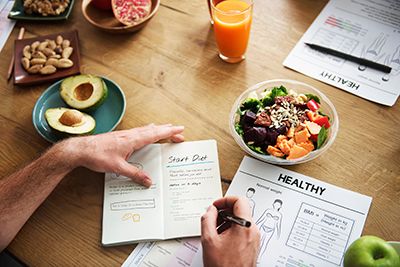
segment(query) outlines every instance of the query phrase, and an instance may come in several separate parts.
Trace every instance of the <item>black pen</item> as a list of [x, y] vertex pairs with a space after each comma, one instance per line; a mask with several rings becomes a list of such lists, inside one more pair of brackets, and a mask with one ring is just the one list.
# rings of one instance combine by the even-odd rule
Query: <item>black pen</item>
[[385, 73], [390, 73], [391, 71], [391, 67], [386, 65], [381, 64], [364, 58], [358, 57], [348, 54], [344, 53], [340, 51], [336, 50], [330, 48], [315, 44], [309, 43], [304, 43], [311, 48], [318, 51], [333, 55], [350, 61], [358, 63], [367, 67], [368, 67], [381, 71]]
[[221, 210], [218, 212], [218, 216], [220, 216], [222, 220], [231, 222], [244, 227], [248, 227], [247, 228], [251, 226], [251, 222], [244, 219], [236, 216], [230, 213], [225, 210]]

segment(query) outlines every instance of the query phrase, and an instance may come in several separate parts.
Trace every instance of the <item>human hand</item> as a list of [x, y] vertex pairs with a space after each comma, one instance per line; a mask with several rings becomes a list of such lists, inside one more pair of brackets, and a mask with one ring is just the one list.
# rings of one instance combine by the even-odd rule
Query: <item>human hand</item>
[[[250, 206], [247, 199], [232, 196], [228, 196], [215, 201], [208, 209], [201, 219], [201, 238], [203, 250], [203, 259], [205, 267], [231, 267], [238, 266], [242, 267], [249, 266], [255, 266], [259, 250], [260, 234], [258, 229], [252, 219]], [[219, 235], [217, 231], [217, 218], [219, 209], [225, 209], [233, 213], [234, 215], [250, 221], [253, 224], [248, 228], [234, 224]]]
[[111, 172], [131, 178], [134, 181], [149, 188], [152, 183], [151, 178], [142, 170], [140, 170], [127, 162], [132, 153], [140, 149], [146, 145], [156, 142], [163, 139], [171, 139], [172, 142], [181, 142], [185, 140], [182, 134], [184, 126], [172, 126], [170, 123], [165, 125], [150, 125], [138, 128], [118, 131], [97, 135], [67, 139], [65, 142], [66, 149], [79, 166], [82, 166], [98, 172]]

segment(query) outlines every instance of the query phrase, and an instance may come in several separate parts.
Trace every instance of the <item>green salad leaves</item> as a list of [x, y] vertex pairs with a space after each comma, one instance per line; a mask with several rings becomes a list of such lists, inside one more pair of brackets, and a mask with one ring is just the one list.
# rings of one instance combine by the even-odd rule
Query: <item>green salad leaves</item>
[[323, 126], [319, 132], [318, 135], [317, 143], [317, 147], [318, 149], [323, 145], [327, 138], [327, 129]]
[[288, 93], [287, 89], [283, 86], [282, 85], [279, 87], [274, 87], [261, 101], [264, 107], [269, 106], [273, 104], [275, 100], [275, 97], [288, 95]]

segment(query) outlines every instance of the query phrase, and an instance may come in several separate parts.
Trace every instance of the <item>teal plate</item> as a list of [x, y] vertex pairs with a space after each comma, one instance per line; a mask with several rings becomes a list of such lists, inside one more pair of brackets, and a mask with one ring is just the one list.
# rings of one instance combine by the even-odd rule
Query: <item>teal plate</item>
[[70, 1], [69, 5], [64, 12], [59, 15], [55, 16], [42, 16], [38, 14], [25, 14], [23, 4], [23, 0], [15, 0], [14, 4], [8, 16], [9, 19], [20, 20], [42, 21], [67, 20], [72, 10], [74, 4], [74, 0], [70, 0]]
[[[126, 104], [125, 95], [119, 86], [114, 82], [104, 77], [102, 77], [108, 88], [108, 97], [100, 107], [96, 110], [91, 112], [86, 112], [96, 120], [96, 126], [94, 134], [106, 133], [112, 131], [120, 122], [125, 112]], [[33, 110], [32, 117], [34, 126], [38, 133], [45, 139], [50, 142], [55, 143], [63, 138], [50, 128], [44, 116], [46, 110], [50, 108], [63, 107], [68, 107], [59, 95], [59, 88], [62, 80], [53, 84], [40, 96], [35, 105]]]

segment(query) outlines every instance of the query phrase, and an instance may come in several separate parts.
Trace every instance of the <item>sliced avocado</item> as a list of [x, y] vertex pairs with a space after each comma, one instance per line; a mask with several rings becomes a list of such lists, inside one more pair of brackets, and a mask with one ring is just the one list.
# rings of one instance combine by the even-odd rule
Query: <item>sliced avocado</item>
[[91, 75], [76, 75], [63, 80], [60, 87], [60, 95], [66, 104], [73, 108], [80, 110], [87, 111], [94, 110], [100, 106], [104, 101], [108, 94], [108, 90], [106, 85], [103, 80], [99, 77]]
[[58, 132], [63, 133], [70, 135], [88, 135], [93, 133], [96, 125], [94, 118], [87, 114], [74, 109], [65, 108], [59, 107], [61, 108], [51, 108], [46, 110], [45, 115], [46, 120], [50, 127]]

